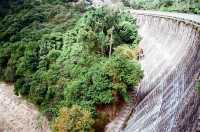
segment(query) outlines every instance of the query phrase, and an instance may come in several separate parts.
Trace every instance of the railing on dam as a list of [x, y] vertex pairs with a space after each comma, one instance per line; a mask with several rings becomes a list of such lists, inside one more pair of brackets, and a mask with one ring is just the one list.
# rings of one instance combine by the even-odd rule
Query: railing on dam
[[187, 24], [191, 24], [195, 26], [200, 28], [200, 15], [191, 14], [179, 13], [166, 12], [154, 11], [137, 10], [136, 10], [130, 10], [132, 14], [141, 15], [151, 16], [163, 18], [168, 19], [173, 19], [177, 21], [183, 22]]

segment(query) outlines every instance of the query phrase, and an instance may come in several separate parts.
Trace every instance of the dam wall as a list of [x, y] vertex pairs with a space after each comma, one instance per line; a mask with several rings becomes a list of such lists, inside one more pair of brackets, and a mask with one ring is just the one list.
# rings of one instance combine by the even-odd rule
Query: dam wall
[[138, 101], [134, 112], [129, 119], [123, 131], [128, 132], [195, 132], [199, 130], [198, 122], [200, 125], [200, 97], [197, 92], [196, 86], [200, 71], [200, 17], [196, 15], [192, 15], [176, 13], [168, 13], [137, 11], [130, 11], [136, 17], [139, 28], [139, 33], [142, 39], [139, 46], [144, 50], [144, 56], [140, 61], [141, 64], [144, 71], [144, 77], [137, 91]]

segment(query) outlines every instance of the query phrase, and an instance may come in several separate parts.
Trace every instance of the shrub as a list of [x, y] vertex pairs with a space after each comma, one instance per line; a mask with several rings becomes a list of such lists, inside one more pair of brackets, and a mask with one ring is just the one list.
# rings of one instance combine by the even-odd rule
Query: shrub
[[70, 108], [64, 107], [60, 109], [59, 115], [55, 120], [55, 122], [53, 126], [55, 131], [60, 132], [92, 132], [95, 130], [92, 127], [94, 123], [94, 120], [93, 120], [91, 115], [90, 112], [84, 109], [82, 109], [78, 106], [72, 106], [72, 108]]
[[200, 94], [200, 81], [198, 81], [197, 86], [198, 93]]
[[110, 119], [109, 121], [109, 115], [107, 113], [101, 112], [102, 113], [98, 113], [96, 117], [94, 127], [96, 132], [103, 132], [105, 130], [105, 126], [109, 123]]
[[14, 82], [16, 78], [14, 77], [16, 77], [15, 74], [15, 70], [13, 66], [9, 66], [5, 69], [4, 76], [4, 80], [8, 82]]

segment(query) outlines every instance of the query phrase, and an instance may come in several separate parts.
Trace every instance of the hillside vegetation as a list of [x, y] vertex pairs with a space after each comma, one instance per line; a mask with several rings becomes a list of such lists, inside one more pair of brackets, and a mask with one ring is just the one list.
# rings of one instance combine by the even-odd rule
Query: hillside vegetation
[[68, 1], [56, 0], [58, 1], [48, 0], [33, 1], [29, 0], [19, 0], [17, 1], [9, 1], [6, 6], [6, 10], [0, 8], [3, 12], [0, 18], [0, 76], [1, 80], [14, 83], [15, 85], [15, 93], [24, 97], [30, 101], [36, 104], [52, 123], [53, 130], [58, 131], [70, 131], [74, 132], [79, 131], [99, 131], [95, 126], [101, 118], [103, 122], [103, 117], [99, 117], [95, 106], [104, 105], [114, 105], [117, 97], [121, 97], [125, 101], [129, 101], [128, 90], [136, 87], [143, 76], [141, 68], [133, 54], [140, 40], [137, 30], [136, 20], [125, 11], [111, 9], [107, 7], [103, 7], [98, 9], [87, 8], [84, 3], [73, 4]]
[[126, 7], [127, 6], [131, 7], [135, 9], [153, 10], [169, 11], [176, 12], [190, 13], [199, 14], [200, 14], [200, 0], [122, 0], [122, 1]]

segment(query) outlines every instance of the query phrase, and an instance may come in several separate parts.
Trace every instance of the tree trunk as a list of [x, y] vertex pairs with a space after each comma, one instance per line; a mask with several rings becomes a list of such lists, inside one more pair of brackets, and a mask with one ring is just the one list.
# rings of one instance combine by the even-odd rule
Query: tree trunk
[[109, 57], [111, 57], [112, 53], [112, 48], [113, 42], [113, 38], [112, 34], [113, 36], [113, 31], [114, 27], [112, 27], [110, 32], [110, 36], [109, 47]]

